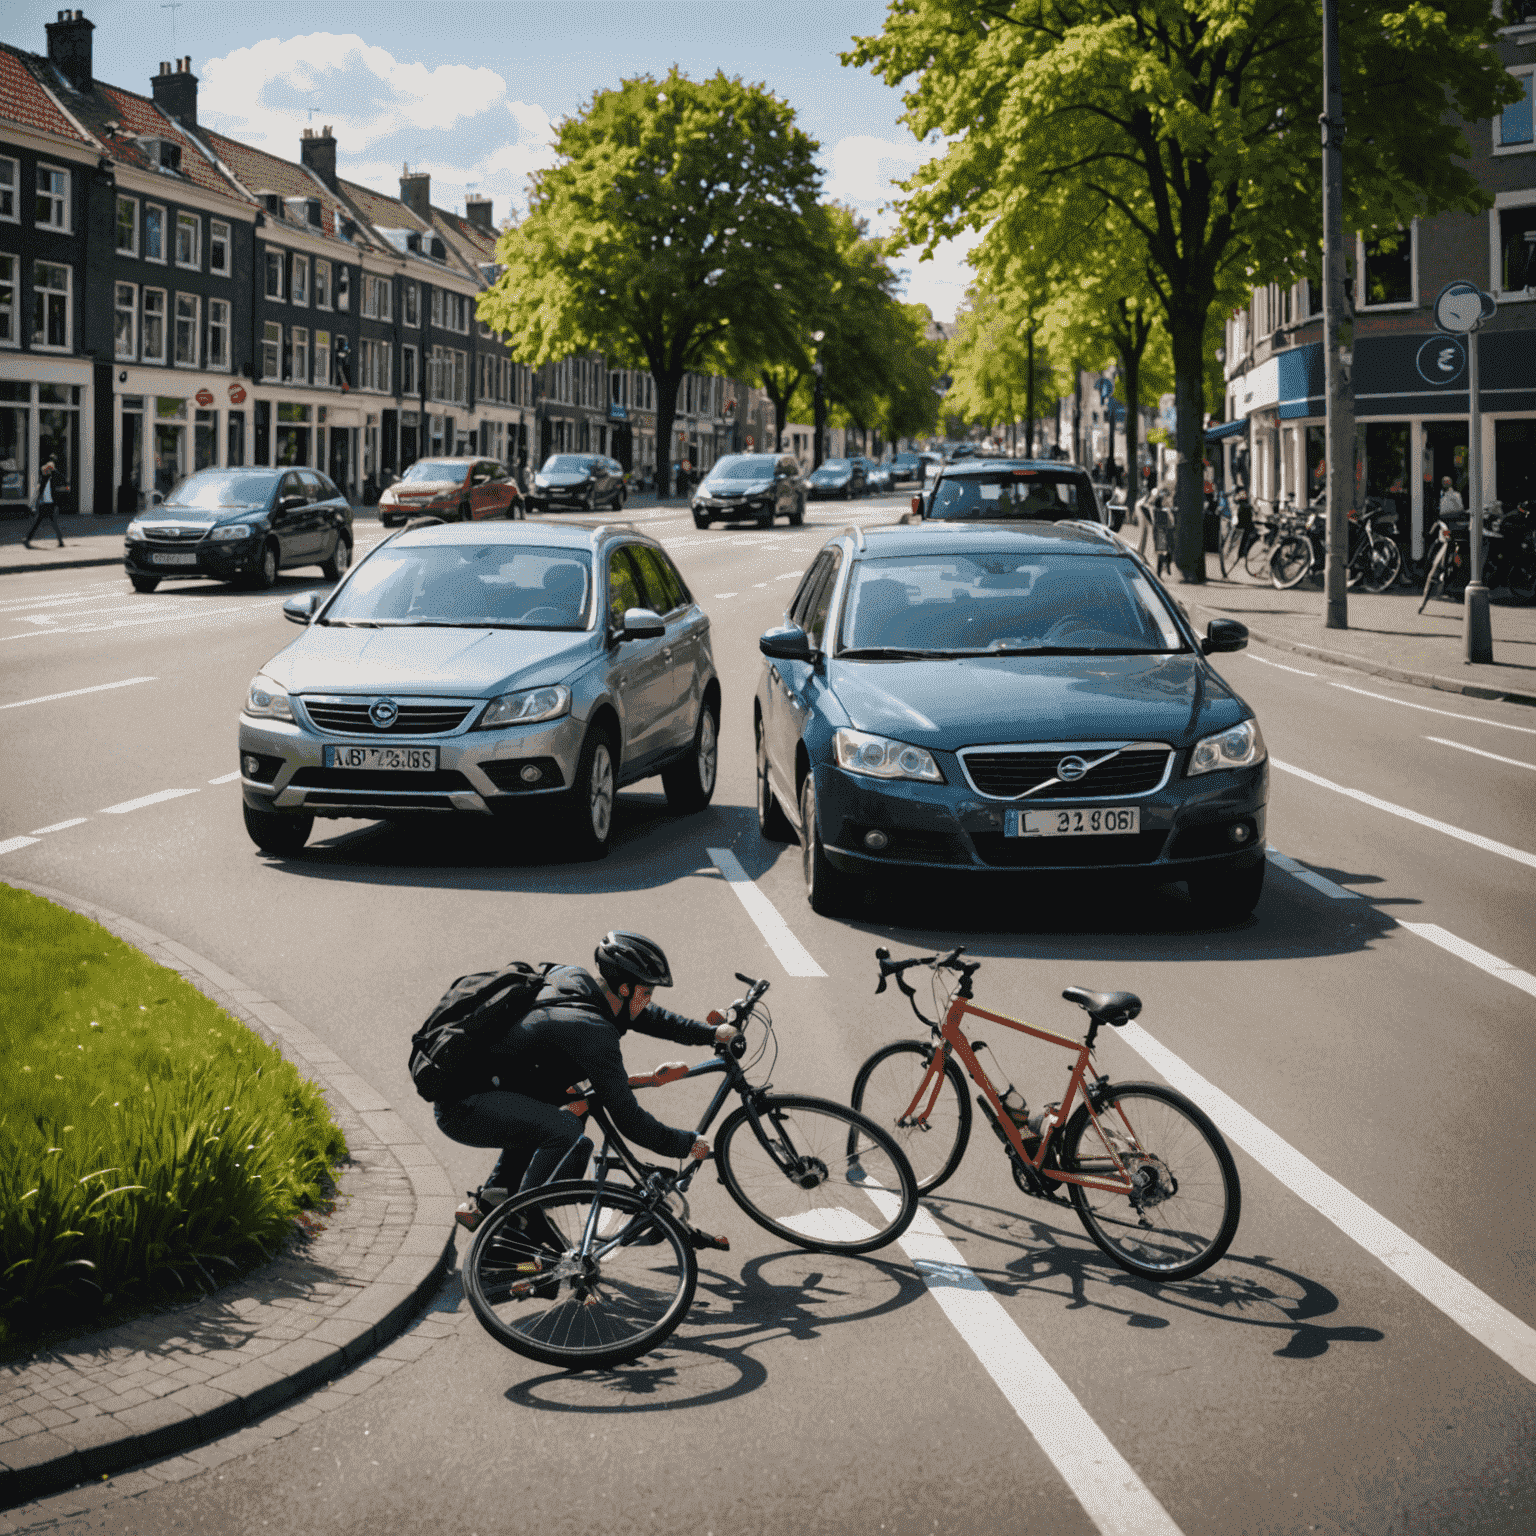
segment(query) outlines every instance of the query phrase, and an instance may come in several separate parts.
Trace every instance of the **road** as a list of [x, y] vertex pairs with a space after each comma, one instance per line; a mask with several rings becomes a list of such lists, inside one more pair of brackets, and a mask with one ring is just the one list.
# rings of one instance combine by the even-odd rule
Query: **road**
[[[978, 1000], [1053, 1028], [1078, 1027], [1061, 987], [1132, 988], [1146, 1003], [1138, 1026], [1100, 1042], [1112, 1078], [1168, 1078], [1206, 1104], [1234, 1144], [1244, 1213], [1230, 1256], [1195, 1282], [1159, 1288], [1118, 1272], [1065, 1211], [1022, 1198], [980, 1124], [963, 1168], [932, 1200], [903, 1249], [847, 1261], [783, 1250], [708, 1184], [694, 1216], [733, 1248], [705, 1255], [695, 1309], [665, 1349], [624, 1370], [567, 1377], [503, 1352], [476, 1326], [451, 1283], [415, 1338], [417, 1358], [387, 1377], [358, 1372], [333, 1410], [291, 1409], [281, 1437], [206, 1447], [183, 1480], [125, 1495], [68, 1528], [117, 1532], [366, 1531], [818, 1532], [1528, 1532], [1536, 1521], [1536, 1221], [1522, 1178], [1536, 1060], [1536, 711], [1410, 688], [1254, 647], [1220, 664], [1259, 715], [1272, 756], [1269, 879], [1254, 919], [1233, 929], [1197, 929], [1179, 892], [900, 885], [843, 922], [815, 917], [804, 900], [796, 849], [761, 844], [754, 818], [751, 712], [759, 633], [778, 621], [797, 576], [832, 529], [895, 514], [890, 501], [813, 507], [804, 529], [696, 531], [680, 507], [635, 515], [666, 543], [711, 618], [724, 695], [720, 789], [706, 814], [672, 819], [654, 780], [620, 796], [614, 850], [601, 865], [566, 864], [542, 834], [322, 822], [302, 858], [269, 861], [247, 842], [235, 782], [235, 718], [249, 677], [293, 636], [277, 604], [313, 583], [302, 573], [265, 595], [180, 583], [137, 597], [113, 570], [10, 576], [0, 583], [0, 874], [62, 889], [172, 934], [303, 1020], [407, 1118], [461, 1187], [480, 1183], [493, 1156], [444, 1141], [405, 1073], [405, 1040], [452, 977], [515, 957], [581, 960], [605, 928], [635, 926], [666, 945], [679, 984], [665, 1001], [697, 1016], [739, 994], [734, 970], [767, 977], [779, 1045], [773, 1083], [847, 1099], [857, 1064], [881, 1042], [914, 1032], [895, 993], [875, 998], [872, 952], [963, 944], [983, 961]], [[729, 849], [824, 975], [793, 975], [707, 850]], [[1002, 1065], [1034, 1102], [1058, 1096], [1064, 1059], [1000, 1045]], [[690, 1119], [691, 1088], [651, 1104], [675, 1125]], [[673, 1050], [631, 1041], [636, 1071]]]

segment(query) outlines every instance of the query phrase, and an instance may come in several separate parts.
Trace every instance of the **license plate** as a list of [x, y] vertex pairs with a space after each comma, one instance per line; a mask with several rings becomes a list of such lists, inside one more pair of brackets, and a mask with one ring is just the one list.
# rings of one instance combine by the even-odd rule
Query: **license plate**
[[438, 749], [434, 747], [372, 746], [328, 746], [324, 747], [324, 763], [326, 767], [360, 770], [398, 770], [435, 772], [438, 767]]
[[153, 552], [150, 557], [152, 564], [167, 566], [196, 566], [199, 557], [194, 552]]
[[1004, 835], [1008, 837], [1115, 835], [1139, 833], [1139, 808], [1128, 808], [1079, 808], [1033, 811], [1008, 810], [1004, 814]]

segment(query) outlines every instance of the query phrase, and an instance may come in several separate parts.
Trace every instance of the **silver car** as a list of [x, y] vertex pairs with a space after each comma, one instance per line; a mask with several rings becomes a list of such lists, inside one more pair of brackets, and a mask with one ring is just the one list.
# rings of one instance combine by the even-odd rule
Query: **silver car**
[[538, 819], [560, 812], [573, 857], [601, 858], [608, 848], [617, 788], [659, 773], [672, 809], [693, 812], [709, 804], [716, 780], [721, 696], [707, 620], [661, 545], [628, 528], [498, 523], [410, 526], [373, 550], [328, 597], [314, 592], [290, 599], [283, 612], [306, 632], [267, 663], [251, 683], [238, 731], [246, 830], [261, 850], [292, 854], [305, 844], [315, 817], [376, 818], [450, 811]]

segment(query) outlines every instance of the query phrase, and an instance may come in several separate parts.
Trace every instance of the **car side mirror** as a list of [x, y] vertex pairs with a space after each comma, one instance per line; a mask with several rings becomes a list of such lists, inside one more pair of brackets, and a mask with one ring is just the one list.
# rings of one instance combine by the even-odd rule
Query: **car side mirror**
[[321, 601], [322, 594], [313, 591], [293, 596], [282, 604], [283, 616], [291, 622], [302, 625], [309, 625]]
[[664, 620], [652, 610], [636, 607], [625, 610], [622, 628], [619, 639], [629, 641], [664, 637], [666, 629]]
[[1248, 643], [1249, 633], [1247, 626], [1238, 621], [1227, 619], [1214, 619], [1209, 622], [1206, 635], [1201, 643], [1202, 652], [1207, 655], [1218, 653], [1235, 652], [1245, 649]]
[[299, 509], [307, 504], [305, 496], [299, 495], [289, 495], [281, 498], [278, 503], [277, 510], [282, 513], [290, 512]]
[[760, 636], [759, 649], [764, 656], [775, 659], [809, 662], [813, 656], [808, 634], [801, 628], [792, 624], [773, 629]]

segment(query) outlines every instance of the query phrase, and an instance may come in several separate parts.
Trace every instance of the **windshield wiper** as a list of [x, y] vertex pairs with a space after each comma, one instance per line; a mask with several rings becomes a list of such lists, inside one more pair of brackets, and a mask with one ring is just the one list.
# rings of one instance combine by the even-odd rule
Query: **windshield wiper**
[[837, 653], [838, 659], [903, 659], [927, 659], [952, 653], [927, 650], [893, 647], [864, 647], [842, 650]]
[[356, 619], [337, 619], [321, 618], [316, 621], [319, 625], [326, 627], [362, 627], [375, 628], [380, 627], [376, 622]]

